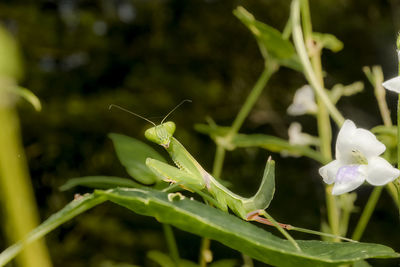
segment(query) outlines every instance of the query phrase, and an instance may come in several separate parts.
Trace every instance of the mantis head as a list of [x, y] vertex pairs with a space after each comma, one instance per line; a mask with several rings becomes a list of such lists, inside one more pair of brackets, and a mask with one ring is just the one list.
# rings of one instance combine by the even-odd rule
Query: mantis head
[[166, 122], [148, 129], [145, 131], [145, 135], [146, 139], [162, 146], [165, 148], [169, 148], [170, 140], [173, 135], [176, 128], [175, 122], [169, 121], [167, 122]]
[[150, 120], [142, 116], [117, 105], [111, 104], [108, 109], [115, 107], [131, 114], [144, 120], [145, 120], [155, 126], [150, 128], [145, 131], [145, 136], [148, 140], [160, 145], [167, 149], [169, 147], [171, 138], [173, 136], [176, 126], [174, 122], [170, 121], [164, 123], [167, 117], [181, 105], [186, 102], [190, 102], [192, 101], [187, 99], [182, 101], [169, 112], [163, 119], [159, 125], [156, 124]]

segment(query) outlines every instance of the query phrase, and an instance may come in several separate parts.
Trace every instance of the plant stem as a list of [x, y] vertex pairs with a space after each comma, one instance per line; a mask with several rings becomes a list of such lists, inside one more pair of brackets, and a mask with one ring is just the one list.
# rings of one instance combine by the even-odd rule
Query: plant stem
[[223, 164], [225, 156], [225, 152], [226, 152], [223, 146], [218, 144], [217, 144], [216, 148], [216, 152], [214, 160], [212, 175], [213, 177], [217, 177], [220, 178], [221, 176]]
[[[385, 97], [385, 90], [382, 85], [383, 79], [383, 75], [382, 70], [380, 66], [374, 66], [372, 69], [372, 75], [370, 75], [370, 81], [373, 85], [375, 94], [378, 104], [381, 115], [383, 121], [385, 126], [392, 126], [392, 122], [390, 117], [390, 113], [388, 109]], [[355, 229], [353, 233], [353, 239], [360, 240], [365, 229], [375, 208], [381, 194], [383, 187], [375, 187], [370, 196]], [[388, 185], [389, 191], [392, 188]]]
[[200, 267], [204, 267], [207, 266], [207, 262], [209, 262], [212, 257], [212, 253], [210, 250], [210, 246], [211, 240], [207, 238], [202, 238], [200, 252], [200, 256], [199, 263]]
[[352, 238], [354, 240], [360, 240], [361, 237], [366, 227], [378, 200], [383, 188], [383, 186], [378, 186], [373, 189], [373, 190], [365, 207], [357, 225], [353, 233]]
[[267, 83], [270, 78], [274, 72], [278, 69], [276, 65], [272, 63], [267, 63], [261, 75], [254, 86], [240, 110], [233, 123], [230, 129], [228, 136], [232, 139], [237, 132], [238, 132], [244, 121], [253, 107]]
[[[27, 235], [23, 239], [4, 250], [0, 255], [0, 266], [4, 266], [6, 264], [10, 261], [20, 253], [22, 249], [43, 237], [47, 234], [61, 225], [66, 222], [70, 220], [80, 214], [102, 203], [107, 200], [105, 195], [100, 196], [92, 194], [88, 196], [83, 196], [81, 200], [76, 200], [80, 203], [75, 203], [73, 208], [71, 209], [71, 204], [67, 205], [70, 207], [65, 207], [68, 211], [68, 213], [61, 216], [57, 213], [50, 217], [40, 225], [34, 229]], [[32, 265], [33, 261], [32, 261], [25, 266], [29, 267], [34, 266], [42, 267], [47, 265]]]
[[[302, 23], [304, 31], [304, 40], [300, 22], [299, 14], [300, 14], [299, 0], [293, 0], [292, 5], [291, 15], [293, 26], [293, 38], [297, 52], [304, 68], [304, 74], [311, 85], [315, 89], [318, 108], [317, 118], [318, 126], [318, 130], [321, 142], [321, 153], [324, 158], [331, 160], [332, 156], [331, 151], [331, 128], [328, 110], [329, 110], [333, 118], [339, 126], [343, 123], [344, 119], [340, 113], [333, 104], [329, 98], [324, 88], [324, 84], [322, 72], [321, 57], [321, 49], [315, 46], [311, 54], [311, 63], [304, 43], [313, 45], [312, 36], [312, 26], [308, 0], [301, 0]], [[339, 229], [339, 215], [337, 202], [335, 197], [331, 194], [332, 186], [328, 185], [325, 192], [326, 198], [328, 218], [329, 224], [333, 235], [337, 236], [340, 234]], [[334, 241], [340, 241], [336, 237]]]
[[304, 69], [304, 74], [309, 83], [315, 91], [317, 96], [321, 98], [321, 100], [324, 104], [328, 110], [334, 120], [338, 126], [342, 125], [344, 121], [343, 117], [329, 98], [323, 87], [319, 84], [318, 80], [313, 71], [304, 43], [303, 35], [302, 30], [300, 24], [300, 13], [299, 0], [293, 0], [291, 6], [291, 18], [293, 26], [293, 40], [299, 57], [301, 62]]
[[245, 102], [241, 108], [230, 128], [229, 133], [225, 137], [221, 139], [223, 143], [217, 143], [216, 153], [215, 156], [212, 175], [215, 177], [221, 178], [221, 174], [226, 150], [224, 145], [231, 145], [232, 140], [237, 133], [251, 110], [258, 99], [261, 93], [265, 87], [272, 74], [279, 68], [273, 63], [266, 64], [262, 73], [247, 98]]
[[322, 236], [329, 237], [333, 239], [339, 239], [350, 242], [356, 242], [356, 241], [351, 239], [340, 236], [337, 236], [332, 234], [316, 231], [304, 228], [297, 227], [290, 225], [291, 226], [287, 229], [290, 230], [291, 230], [305, 233]]
[[179, 253], [176, 242], [173, 232], [172, 227], [168, 224], [163, 224], [163, 228], [167, 244], [171, 257], [177, 266], [181, 265], [180, 264], [180, 260]]
[[385, 126], [392, 126], [392, 121], [390, 116], [390, 112], [387, 105], [386, 98], [386, 90], [382, 87], [383, 80], [384, 82], [382, 68], [379, 66], [372, 66], [372, 71], [374, 79], [374, 91], [378, 104], [381, 115], [383, 121]]
[[254, 267], [254, 264], [252, 258], [251, 258], [248, 256], [244, 254], [242, 254], [243, 262], [243, 263], [242, 267]]
[[[265, 67], [261, 75], [254, 86], [240, 110], [233, 123], [228, 134], [225, 138], [224, 142], [229, 145], [234, 137], [237, 133], [262, 92], [271, 76], [279, 68], [273, 63], [266, 63]], [[212, 176], [215, 177], [221, 178], [222, 169], [226, 151], [223, 145], [217, 143], [216, 152], [213, 167]], [[203, 267], [207, 266], [207, 260], [205, 256], [209, 252], [210, 240], [203, 237], [200, 252], [199, 266]]]
[[[5, 103], [14, 96], [10, 96], [2, 90], [4, 85], [2, 79], [0, 79], [0, 97], [1, 101], [0, 110], [0, 123], [1, 127], [0, 134], [0, 185], [1, 191], [0, 195], [4, 209], [3, 224], [7, 225], [8, 231], [8, 238], [13, 243], [23, 239], [28, 233], [38, 225], [39, 218], [33, 191], [20, 134], [19, 118], [16, 111], [13, 106], [13, 103]], [[47, 267], [52, 266], [44, 241], [36, 241], [27, 247], [17, 259], [19, 266], [32, 267]]]
[[[398, 160], [397, 168], [400, 168], [400, 93], [398, 97], [397, 117], [397, 162]], [[393, 182], [397, 189], [397, 194], [398, 196], [397, 201], [399, 213], [399, 220], [400, 218], [400, 177], [399, 177]], [[398, 34], [396, 44], [397, 48], [398, 60], [398, 74], [400, 77], [400, 34]]]
[[294, 239], [279, 223], [270, 215], [264, 210], [260, 210], [260, 215], [262, 215], [270, 221], [273, 225], [276, 228], [280, 231], [282, 235], [284, 235], [287, 240], [295, 247], [297, 251], [302, 251], [298, 244]]

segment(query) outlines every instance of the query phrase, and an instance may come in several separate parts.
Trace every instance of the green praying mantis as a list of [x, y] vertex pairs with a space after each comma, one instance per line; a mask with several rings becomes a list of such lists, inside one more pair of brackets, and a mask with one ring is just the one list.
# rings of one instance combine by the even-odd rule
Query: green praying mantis
[[163, 180], [170, 183], [179, 185], [184, 189], [197, 193], [214, 206], [226, 212], [230, 209], [233, 213], [242, 219], [248, 221], [255, 221], [263, 224], [275, 226], [293, 245], [297, 250], [302, 251], [297, 243], [286, 230], [293, 230], [351, 241], [353, 240], [338, 236], [311, 230], [297, 227], [287, 224], [278, 223], [274, 218], [265, 211], [268, 207], [273, 197], [275, 189], [275, 164], [271, 157], [267, 160], [262, 182], [255, 195], [249, 198], [242, 197], [232, 192], [206, 171], [177, 139], [173, 135], [176, 129], [175, 123], [171, 121], [165, 122], [166, 118], [176, 109], [185, 102], [189, 102], [191, 100], [184, 100], [167, 114], [158, 125], [146, 118], [116, 105], [110, 105], [110, 108], [115, 107], [132, 114], [147, 121], [154, 126], [145, 131], [145, 135], [146, 139], [164, 147], [170, 156], [176, 167], [155, 159], [147, 158], [146, 163], [147, 167], [159, 177]]

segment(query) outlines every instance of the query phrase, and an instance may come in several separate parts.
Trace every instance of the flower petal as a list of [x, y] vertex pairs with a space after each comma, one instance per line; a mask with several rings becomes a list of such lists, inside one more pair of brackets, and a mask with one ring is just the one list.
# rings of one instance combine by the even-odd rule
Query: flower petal
[[291, 123], [288, 129], [289, 143], [293, 145], [302, 145], [306, 146], [314, 143], [312, 139], [309, 135], [302, 132], [302, 128], [301, 124], [297, 122], [292, 122], [294, 123]]
[[304, 85], [304, 86], [298, 89], [295, 94], [293, 99], [293, 103], [288, 107], [287, 112], [290, 115], [294, 116], [301, 115], [309, 113], [315, 113], [317, 110], [317, 106], [315, 102], [313, 90], [309, 85]]
[[357, 155], [360, 155], [366, 158], [374, 157], [378, 156], [384, 152], [386, 148], [384, 144], [378, 141], [374, 134], [367, 130], [359, 128], [356, 128], [355, 124], [351, 120], [346, 120], [343, 125], [339, 133], [336, 145], [336, 158], [341, 160], [347, 164], [355, 164], [359, 163], [357, 160]]
[[380, 186], [388, 183], [392, 181], [396, 178], [400, 176], [400, 170], [399, 170], [395, 168], [388, 162], [384, 159], [380, 157], [374, 157], [376, 158], [371, 158], [368, 160], [367, 171], [366, 170], [367, 174], [366, 180], [372, 185], [376, 186]]
[[393, 78], [382, 83], [382, 86], [386, 88], [388, 90], [398, 93], [400, 93], [400, 76], [396, 76], [398, 77]]
[[363, 154], [366, 158], [379, 156], [380, 155], [386, 150], [386, 148], [384, 144], [377, 140], [376, 136], [369, 131], [364, 129], [358, 128], [355, 133], [353, 137], [354, 147]]
[[365, 172], [363, 166], [364, 165], [349, 165], [347, 166], [342, 166], [338, 171], [336, 176], [335, 183], [332, 190], [332, 194], [334, 195], [338, 195], [349, 192], [362, 185], [366, 178]]
[[354, 123], [350, 120], [345, 120], [339, 132], [336, 143], [336, 158], [340, 160], [342, 160], [350, 164], [351, 158], [351, 154], [352, 144], [351, 140], [356, 130], [356, 127]]
[[324, 166], [319, 169], [319, 174], [323, 177], [323, 181], [328, 184], [332, 184], [335, 180], [336, 178], [336, 174], [341, 166], [342, 166], [341, 162], [339, 160], [335, 160], [331, 162]]

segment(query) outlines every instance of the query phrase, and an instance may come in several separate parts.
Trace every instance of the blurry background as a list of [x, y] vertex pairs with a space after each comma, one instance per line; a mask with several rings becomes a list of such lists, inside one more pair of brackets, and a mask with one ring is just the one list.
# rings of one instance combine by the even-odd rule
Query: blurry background
[[[250, 33], [231, 13], [237, 5], [242, 5], [263, 22], [282, 30], [288, 17], [290, 1], [274, 0], [252, 1], [184, 0], [165, 0], [33, 1], [3, 0], [0, 4], [0, 20], [19, 42], [24, 57], [25, 77], [21, 84], [33, 91], [42, 100], [43, 110], [38, 114], [28, 104], [21, 101], [19, 108], [22, 125], [23, 138], [42, 221], [73, 199], [74, 192], [90, 192], [85, 187], [69, 192], [60, 192], [57, 188], [70, 178], [98, 174], [128, 177], [116, 158], [108, 133], [117, 132], [144, 140], [143, 131], [149, 126], [146, 122], [116, 110], [108, 111], [109, 104], [118, 104], [147, 117], [162, 116], [183, 99], [192, 99], [193, 103], [182, 106], [171, 117], [177, 124], [176, 136], [208, 171], [212, 168], [214, 145], [210, 139], [195, 132], [192, 126], [210, 116], [220, 125], [230, 125], [262, 69], [263, 61], [254, 38]], [[348, 84], [361, 79], [365, 84], [365, 92], [343, 100], [338, 104], [345, 117], [352, 119], [361, 127], [370, 128], [381, 123], [372, 88], [361, 71], [362, 66], [381, 64], [387, 78], [396, 75], [395, 34], [400, 28], [400, 3], [394, 0], [380, 1], [310, 0], [314, 31], [334, 34], [345, 43], [344, 50], [336, 54], [325, 51], [323, 58], [328, 89], [337, 83]], [[133, 263], [139, 265], [150, 265], [144, 254], [151, 249], [166, 250], [161, 225], [151, 218], [142, 217], [110, 204], [103, 204], [53, 232], [46, 239], [55, 266], [102, 266], [108, 261]], [[320, 166], [310, 159], [281, 158], [279, 154], [272, 154], [277, 163], [277, 192], [271, 207], [271, 214], [280, 221], [307, 228], [319, 229], [325, 199], [322, 182], [317, 171]], [[296, 89], [306, 82], [301, 75], [283, 67], [272, 79], [240, 132], [249, 133], [265, 133], [287, 138], [287, 128], [292, 121], [300, 121], [307, 132], [316, 134], [315, 120], [311, 117], [290, 117], [285, 113]], [[261, 178], [265, 161], [271, 153], [260, 149], [239, 149], [227, 154], [222, 177], [233, 183], [232, 190], [244, 195], [251, 195], [256, 189]], [[395, 235], [400, 231], [397, 210], [385, 190], [362, 241], [383, 243], [398, 250], [400, 246], [400, 238]], [[176, 230], [181, 257], [197, 260], [200, 238]], [[212, 249], [216, 251], [216, 258], [241, 257], [238, 253], [213, 241]], [[363, 206], [372, 188], [365, 186], [358, 189], [357, 205]], [[391, 110], [395, 111], [396, 95], [389, 93], [387, 97]], [[3, 230], [0, 234], [0, 251], [7, 246]], [[379, 261], [380, 266], [393, 264], [393, 261]], [[352, 215], [353, 227], [359, 215]], [[298, 238], [314, 238], [299, 235]]]

